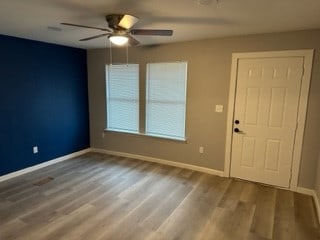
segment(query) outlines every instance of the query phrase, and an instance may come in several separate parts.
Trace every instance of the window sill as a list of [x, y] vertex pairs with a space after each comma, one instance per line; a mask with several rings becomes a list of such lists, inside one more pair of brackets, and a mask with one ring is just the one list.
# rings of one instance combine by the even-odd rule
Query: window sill
[[143, 133], [135, 132], [125, 131], [109, 129], [104, 129], [105, 132], [116, 133], [128, 135], [132, 135], [145, 137], [149, 137], [158, 139], [174, 141], [180, 142], [187, 143], [187, 139], [183, 139], [171, 137], [162, 136], [158, 135], [152, 135]]

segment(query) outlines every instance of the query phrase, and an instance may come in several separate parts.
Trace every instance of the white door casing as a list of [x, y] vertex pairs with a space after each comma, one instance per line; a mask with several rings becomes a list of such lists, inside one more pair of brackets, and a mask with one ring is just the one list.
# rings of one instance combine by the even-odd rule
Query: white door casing
[[[313, 50], [299, 50], [297, 51], [289, 51], [233, 54], [232, 74], [230, 90], [228, 114], [225, 171], [225, 176], [230, 176], [273, 185], [294, 190], [297, 186], [304, 126], [310, 78]], [[241, 129], [239, 133], [232, 132], [236, 128]], [[240, 120], [240, 124], [234, 124], [235, 119]]]

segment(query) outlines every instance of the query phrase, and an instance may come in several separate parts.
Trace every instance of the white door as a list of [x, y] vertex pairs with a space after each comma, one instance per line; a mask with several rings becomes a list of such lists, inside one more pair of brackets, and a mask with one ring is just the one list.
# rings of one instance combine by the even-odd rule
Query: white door
[[264, 183], [282, 187], [289, 187], [291, 173], [292, 161], [297, 125], [298, 108], [303, 71], [303, 57], [275, 57], [273, 58], [261, 58], [239, 59], [238, 63], [236, 95], [235, 102], [232, 143], [231, 162], [231, 176], [252, 181]]

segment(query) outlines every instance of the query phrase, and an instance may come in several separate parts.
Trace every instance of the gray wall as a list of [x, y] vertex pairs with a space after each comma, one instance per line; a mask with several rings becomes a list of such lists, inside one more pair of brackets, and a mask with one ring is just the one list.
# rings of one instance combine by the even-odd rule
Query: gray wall
[[[237, 52], [270, 51], [278, 50], [315, 49], [314, 65], [312, 76], [302, 156], [302, 161], [299, 180], [299, 186], [313, 188], [316, 176], [316, 169], [319, 155], [318, 144], [320, 133], [320, 113], [319, 109], [320, 101], [320, 75], [319, 71], [320, 51], [320, 30], [284, 33], [255, 35], [195, 41], [148, 47], [129, 48], [129, 58], [131, 63], [140, 63], [141, 67], [140, 77], [141, 81], [141, 89], [144, 89], [145, 75], [145, 63], [152, 62], [188, 60], [187, 118], [186, 120], [187, 142], [181, 142], [136, 135], [107, 132], [105, 138], [101, 136], [105, 126], [106, 113], [105, 106], [105, 64], [109, 62], [108, 52], [104, 49], [87, 50], [89, 87], [90, 119], [91, 147], [142, 155], [206, 167], [222, 171], [224, 167], [224, 156], [226, 133], [226, 118], [229, 88], [232, 53]], [[113, 49], [114, 62], [125, 62], [125, 49]], [[214, 108], [216, 104], [223, 104], [226, 110], [222, 113], [215, 113]], [[203, 155], [198, 152], [199, 146], [205, 146], [205, 151]]]
[[316, 170], [317, 168], [316, 175], [315, 184], [314, 188], [316, 192], [318, 197], [318, 201], [320, 201], [320, 153], [319, 151], [319, 156], [317, 166]]

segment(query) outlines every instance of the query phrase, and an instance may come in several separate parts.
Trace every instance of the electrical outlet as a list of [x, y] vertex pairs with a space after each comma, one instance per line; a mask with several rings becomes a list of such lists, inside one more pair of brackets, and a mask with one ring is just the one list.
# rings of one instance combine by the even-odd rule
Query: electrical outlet
[[199, 148], [199, 153], [202, 154], [204, 153], [204, 148], [205, 147], [201, 146]]
[[34, 146], [33, 149], [33, 153], [36, 154], [38, 153], [38, 146]]

